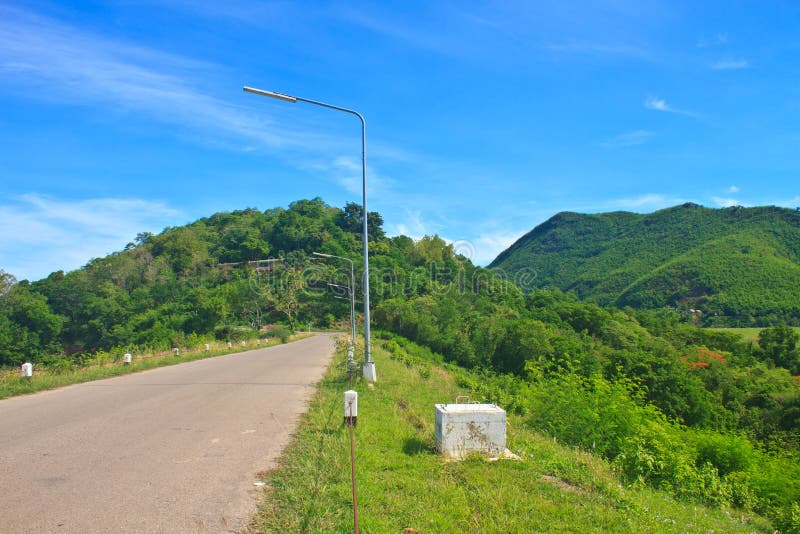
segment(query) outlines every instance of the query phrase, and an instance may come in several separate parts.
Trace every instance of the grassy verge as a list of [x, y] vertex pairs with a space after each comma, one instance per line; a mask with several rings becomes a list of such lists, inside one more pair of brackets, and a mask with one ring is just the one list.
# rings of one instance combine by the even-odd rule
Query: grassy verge
[[[10, 369], [0, 372], [0, 399], [101, 379], [169, 365], [173, 365], [190, 361], [282, 344], [279, 339], [273, 338], [268, 340], [262, 340], [260, 345], [256, 346], [255, 341], [250, 341], [245, 347], [235, 343], [230, 349], [225, 342], [212, 343], [208, 352], [202, 348], [184, 349], [177, 357], [170, 352], [136, 355], [131, 364], [124, 364], [119, 360], [96, 362], [89, 365], [72, 367], [67, 369], [50, 369], [44, 366], [37, 366], [33, 376], [29, 378], [21, 378], [19, 369]], [[290, 337], [290, 341], [300, 340], [312, 334], [300, 333]]]
[[[395, 360], [378, 346], [375, 351], [379, 382], [373, 390], [359, 380], [353, 386], [359, 393], [359, 414], [356, 443], [361, 532], [399, 532], [408, 527], [417, 532], [538, 532], [551, 531], [602, 532], [737, 532], [772, 531], [771, 525], [761, 517], [674, 500], [666, 493], [638, 486], [625, 488], [616, 478], [609, 464], [595, 455], [569, 448], [524, 428], [520, 419], [509, 413], [508, 444], [521, 458], [490, 463], [473, 456], [462, 462], [446, 462], [434, 452], [433, 403], [453, 401], [462, 391], [446, 367]], [[251, 529], [260, 532], [353, 532], [348, 433], [342, 426], [343, 405], [342, 394], [347, 388], [343, 356], [340, 351], [318, 390], [291, 446], [287, 448], [279, 468], [263, 476], [268, 482], [266, 500]]]

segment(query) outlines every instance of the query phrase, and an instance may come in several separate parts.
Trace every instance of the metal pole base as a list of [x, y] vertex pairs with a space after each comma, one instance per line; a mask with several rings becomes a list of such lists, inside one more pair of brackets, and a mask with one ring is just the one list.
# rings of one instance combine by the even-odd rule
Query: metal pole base
[[374, 362], [368, 362], [362, 365], [363, 376], [368, 383], [372, 383], [376, 382], [376, 368]]

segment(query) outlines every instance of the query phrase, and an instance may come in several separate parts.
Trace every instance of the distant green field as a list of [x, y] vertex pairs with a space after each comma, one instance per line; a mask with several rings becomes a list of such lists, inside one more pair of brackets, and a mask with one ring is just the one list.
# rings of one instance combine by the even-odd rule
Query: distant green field
[[[742, 341], [748, 341], [757, 342], [759, 333], [763, 329], [755, 327], [756, 328], [708, 328], [708, 330], [736, 333], [742, 336]], [[800, 327], [793, 327], [796, 332], [800, 333]]]

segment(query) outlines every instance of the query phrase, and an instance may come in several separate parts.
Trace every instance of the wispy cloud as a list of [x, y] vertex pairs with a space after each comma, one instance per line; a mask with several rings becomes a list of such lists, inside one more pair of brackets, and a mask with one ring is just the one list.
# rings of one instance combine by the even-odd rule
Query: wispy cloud
[[94, 198], [75, 200], [67, 200], [33, 194], [28, 194], [6, 200], [0, 207], [0, 218], [5, 226], [0, 235], [0, 267], [20, 278], [38, 279], [57, 269], [72, 270], [85, 264], [90, 258], [103, 256], [121, 248], [127, 243], [133, 240], [138, 232], [145, 231], [157, 232], [169, 225], [173, 225], [183, 220], [182, 213], [163, 202], [134, 198]]
[[[314, 160], [310, 162], [300, 163], [299, 167], [320, 172], [329, 177], [351, 194], [361, 196], [363, 188], [362, 163], [360, 159], [348, 156], [339, 156], [329, 161]], [[367, 169], [368, 190], [371, 195], [385, 196], [391, 193], [394, 183], [392, 179], [383, 175], [379, 170], [368, 164]]]
[[800, 206], [800, 195], [789, 198], [785, 198], [777, 200], [768, 204], [796, 209]]
[[614, 57], [644, 60], [650, 60], [652, 55], [648, 49], [642, 46], [633, 44], [584, 41], [568, 41], [557, 43], [549, 43], [543, 46], [545, 49], [552, 52], [565, 53], [598, 57]]
[[420, 25], [419, 19], [415, 24], [406, 24], [397, 18], [382, 15], [377, 12], [363, 9], [347, 8], [339, 10], [338, 16], [346, 22], [363, 28], [380, 35], [404, 42], [416, 48], [447, 56], [464, 59], [470, 59], [469, 48], [473, 48], [471, 43], [454, 38], [447, 32], [440, 29], [427, 31], [425, 27]]
[[601, 142], [600, 145], [607, 148], [616, 148], [632, 146], [645, 144], [654, 136], [654, 132], [646, 130], [635, 130], [633, 131], [624, 133]]
[[235, 141], [237, 145], [255, 145], [261, 148], [309, 145], [309, 132], [296, 130], [281, 124], [279, 129], [262, 112], [256, 116], [237, 104], [214, 96], [206, 83], [220, 67], [90, 33], [54, 20], [9, 7], [0, 6], [0, 84], [16, 89], [28, 97], [53, 100], [74, 105], [104, 106], [118, 113], [135, 113], [155, 121], [178, 127], [178, 131], [203, 136], [207, 142], [222, 143], [226, 139]]
[[711, 68], [715, 70], [738, 70], [750, 68], [750, 63], [746, 60], [742, 59], [734, 60], [721, 60], [711, 64]]
[[667, 103], [664, 99], [654, 96], [648, 96], [645, 100], [643, 104], [646, 109], [670, 113], [680, 114], [693, 117], [697, 117], [697, 114], [693, 112], [675, 107]]
[[525, 233], [524, 231], [516, 232], [505, 230], [501, 230], [494, 233], [484, 233], [477, 236], [474, 240], [474, 251], [473, 256], [469, 258], [477, 265], [486, 265], [492, 262], [500, 253], [508, 248], [521, 237]]
[[723, 197], [713, 196], [712, 201], [720, 207], [725, 207], [740, 206], [745, 205], [737, 199], [728, 197]]
[[424, 220], [421, 211], [412, 209], [404, 209], [404, 221], [389, 227], [388, 233], [391, 235], [405, 235], [413, 239], [417, 240], [427, 235], [431, 235], [436, 233], [435, 226], [429, 222]]
[[651, 97], [647, 97], [644, 103], [645, 108], [655, 110], [667, 112], [674, 112], [674, 109], [666, 103], [666, 101], [657, 97]]
[[732, 193], [734, 194], [739, 192], [740, 190], [740, 188], [739, 187], [735, 185], [731, 185], [727, 190], [728, 193]]
[[[603, 209], [625, 209], [629, 210], [652, 209], [658, 209], [673, 206], [685, 202], [685, 199], [657, 193], [646, 193], [638, 196], [618, 198], [605, 201], [602, 205]], [[594, 206], [596, 208], [602, 206]]]

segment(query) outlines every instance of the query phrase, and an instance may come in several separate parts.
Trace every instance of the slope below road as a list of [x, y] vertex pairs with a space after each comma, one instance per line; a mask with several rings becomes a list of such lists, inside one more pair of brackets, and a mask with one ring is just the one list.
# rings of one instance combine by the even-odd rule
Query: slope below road
[[0, 477], [4, 486], [0, 499], [0, 523], [4, 532], [221, 532], [242, 530], [255, 510], [255, 475], [271, 467], [284, 447], [317, 382], [323, 375], [333, 353], [332, 336], [321, 334], [294, 343], [207, 359], [0, 401]]

